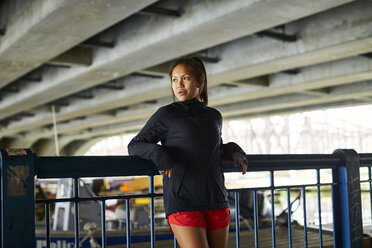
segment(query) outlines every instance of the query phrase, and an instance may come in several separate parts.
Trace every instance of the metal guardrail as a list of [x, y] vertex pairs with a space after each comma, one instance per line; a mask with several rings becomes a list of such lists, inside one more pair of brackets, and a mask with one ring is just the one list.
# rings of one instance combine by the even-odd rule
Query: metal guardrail
[[[1, 185], [1, 241], [2, 247], [35, 247], [34, 190], [34, 178], [73, 178], [74, 194], [72, 198], [41, 200], [36, 202], [45, 204], [46, 214], [46, 239], [47, 247], [50, 247], [50, 204], [54, 202], [69, 201], [74, 203], [75, 247], [79, 247], [79, 202], [95, 200], [101, 202], [101, 219], [102, 247], [106, 247], [105, 202], [109, 199], [126, 199], [127, 225], [126, 229], [127, 247], [130, 247], [131, 238], [129, 207], [130, 209], [129, 199], [136, 197], [150, 197], [151, 237], [151, 247], [155, 247], [154, 208], [154, 197], [161, 197], [162, 194], [154, 194], [154, 176], [158, 175], [158, 171], [152, 162], [135, 157], [124, 156], [92, 157], [85, 156], [77, 157], [39, 157], [28, 149], [0, 149]], [[270, 187], [253, 188], [255, 245], [258, 248], [258, 235], [257, 190], [271, 190], [271, 205], [272, 247], [276, 247], [274, 204], [274, 190], [287, 189], [288, 223], [288, 235], [289, 247], [292, 247], [291, 207], [290, 194], [292, 188], [301, 188], [304, 201], [307, 187], [317, 187], [317, 193], [319, 217], [319, 246], [323, 248], [322, 233], [321, 204], [320, 187], [328, 185], [332, 186], [334, 247], [363, 247], [363, 234], [360, 181], [359, 167], [368, 167], [369, 173], [369, 179], [361, 182], [369, 183], [370, 189], [372, 189], [371, 171], [372, 161], [372, 154], [358, 154], [353, 150], [337, 150], [331, 155], [248, 155], [249, 166], [248, 171], [270, 171]], [[127, 195], [89, 198], [79, 197], [78, 186], [78, 178], [87, 177], [140, 176], [149, 176], [149, 193], [141, 195]], [[315, 169], [317, 173], [317, 184], [299, 185], [274, 186], [274, 171], [285, 170], [303, 170], [306, 169]], [[245, 189], [234, 189], [235, 193], [236, 223], [236, 247], [240, 247], [239, 200], [239, 192]], [[332, 183], [320, 183], [320, 169], [332, 169]], [[223, 161], [222, 165], [225, 173], [232, 172], [239, 172], [240, 168], [236, 168], [232, 162]], [[307, 247], [306, 204], [303, 204], [304, 210], [304, 247]]]

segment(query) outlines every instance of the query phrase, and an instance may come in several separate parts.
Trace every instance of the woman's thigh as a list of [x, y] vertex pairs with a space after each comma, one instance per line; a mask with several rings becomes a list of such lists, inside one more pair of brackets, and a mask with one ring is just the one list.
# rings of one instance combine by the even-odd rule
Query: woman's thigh
[[171, 224], [171, 227], [176, 237], [177, 241], [181, 248], [207, 248], [209, 247], [207, 237], [207, 232], [206, 228], [200, 227], [178, 226], [180, 225]]
[[229, 208], [221, 208], [223, 209], [211, 210], [207, 211], [206, 219], [207, 223], [207, 237], [209, 245], [210, 248], [227, 248], [230, 217], [230, 212]]
[[226, 227], [221, 229], [210, 231], [207, 232], [207, 237], [208, 243], [210, 248], [226, 248], [228, 243], [228, 240], [229, 226]]

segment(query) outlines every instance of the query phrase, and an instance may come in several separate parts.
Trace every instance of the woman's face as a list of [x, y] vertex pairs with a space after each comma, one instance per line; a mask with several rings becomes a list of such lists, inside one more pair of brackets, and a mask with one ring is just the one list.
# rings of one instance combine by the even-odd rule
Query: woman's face
[[176, 97], [179, 101], [185, 101], [189, 100], [193, 98], [199, 98], [200, 93], [199, 92], [200, 88], [200, 84], [196, 79], [189, 67], [183, 64], [180, 64], [175, 67], [174, 68], [171, 75], [172, 87], [173, 92]]

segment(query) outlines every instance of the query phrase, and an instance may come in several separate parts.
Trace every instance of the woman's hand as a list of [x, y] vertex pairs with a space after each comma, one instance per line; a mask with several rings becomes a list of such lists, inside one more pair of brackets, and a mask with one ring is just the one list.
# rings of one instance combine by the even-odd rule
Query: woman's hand
[[248, 163], [244, 155], [239, 152], [235, 152], [233, 155], [233, 159], [234, 161], [235, 167], [239, 164], [242, 168], [242, 174], [244, 175], [246, 173], [248, 165]]
[[165, 177], [165, 176], [169, 178], [171, 178], [171, 173], [172, 175], [173, 168], [169, 168], [171, 169], [165, 170], [162, 172], [163, 177]]

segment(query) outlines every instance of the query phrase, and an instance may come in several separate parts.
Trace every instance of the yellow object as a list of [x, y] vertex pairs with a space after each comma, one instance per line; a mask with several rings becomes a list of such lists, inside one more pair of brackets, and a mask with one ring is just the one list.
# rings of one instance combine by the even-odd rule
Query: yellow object
[[[148, 190], [149, 186], [149, 177], [137, 177], [139, 178], [134, 178], [131, 183], [127, 192], [132, 192], [139, 191]], [[155, 176], [154, 179], [154, 187], [162, 187], [162, 177], [160, 176]]]
[[138, 205], [149, 205], [150, 203], [150, 198], [135, 198], [135, 199], [134, 203]]

